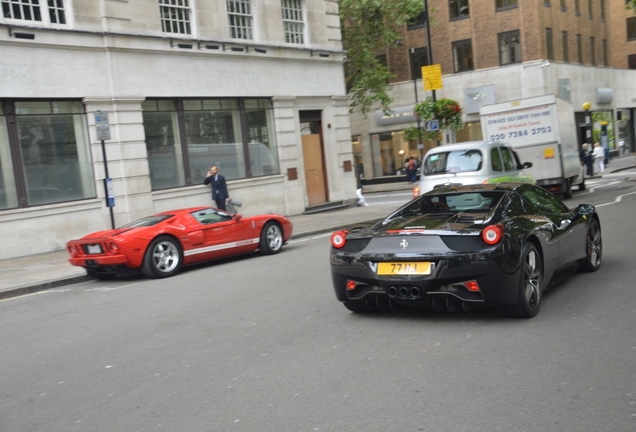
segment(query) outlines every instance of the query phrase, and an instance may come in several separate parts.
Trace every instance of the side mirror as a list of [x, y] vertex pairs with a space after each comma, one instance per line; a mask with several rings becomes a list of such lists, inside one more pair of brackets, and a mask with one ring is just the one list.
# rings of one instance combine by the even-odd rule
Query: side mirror
[[572, 221], [579, 219], [580, 217], [593, 214], [596, 208], [592, 205], [586, 204], [580, 204], [573, 210], [573, 214]]
[[233, 218], [237, 221], [241, 219], [242, 219], [242, 215], [238, 213], [237, 213], [233, 215]]
[[521, 168], [523, 169], [527, 168], [531, 168], [533, 166], [532, 162], [524, 162], [523, 164], [522, 162]]

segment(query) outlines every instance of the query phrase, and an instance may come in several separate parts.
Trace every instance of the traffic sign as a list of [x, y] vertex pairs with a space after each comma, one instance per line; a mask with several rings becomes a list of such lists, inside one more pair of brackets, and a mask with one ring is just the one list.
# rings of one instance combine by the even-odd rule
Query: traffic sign
[[430, 132], [433, 131], [439, 131], [439, 120], [435, 119], [431, 120], [426, 121], [425, 126], [426, 131]]
[[425, 91], [436, 90], [443, 88], [442, 77], [441, 64], [434, 64], [436, 65], [424, 66], [421, 69], [422, 73], [422, 77]]
[[102, 141], [111, 139], [110, 132], [108, 117], [108, 112], [103, 112], [98, 109], [95, 113], [95, 120], [97, 136], [97, 139]]

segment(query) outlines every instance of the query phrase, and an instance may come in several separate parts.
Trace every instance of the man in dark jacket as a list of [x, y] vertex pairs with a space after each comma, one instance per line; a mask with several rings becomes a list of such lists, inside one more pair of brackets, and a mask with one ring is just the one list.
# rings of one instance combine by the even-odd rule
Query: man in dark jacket
[[226, 210], [226, 203], [230, 200], [229, 195], [227, 188], [225, 177], [219, 174], [217, 166], [212, 166], [208, 172], [206, 177], [203, 183], [206, 185], [211, 183], [212, 195], [212, 199], [215, 201], [217, 209]]

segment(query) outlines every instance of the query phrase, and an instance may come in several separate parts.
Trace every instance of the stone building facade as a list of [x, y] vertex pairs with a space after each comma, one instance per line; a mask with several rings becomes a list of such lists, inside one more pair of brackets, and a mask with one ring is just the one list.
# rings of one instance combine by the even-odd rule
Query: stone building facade
[[354, 202], [356, 183], [352, 163], [349, 116], [342, 64], [343, 58], [337, 0], [55, 0], [0, 0], [0, 36], [0, 167], [0, 223], [5, 247], [0, 251], [0, 259], [64, 249], [66, 241], [96, 230], [118, 226], [154, 212], [212, 203], [209, 188], [201, 184], [211, 164], [216, 164], [227, 179], [231, 197], [243, 201], [243, 214], [272, 212], [288, 215], [300, 214], [315, 206]]

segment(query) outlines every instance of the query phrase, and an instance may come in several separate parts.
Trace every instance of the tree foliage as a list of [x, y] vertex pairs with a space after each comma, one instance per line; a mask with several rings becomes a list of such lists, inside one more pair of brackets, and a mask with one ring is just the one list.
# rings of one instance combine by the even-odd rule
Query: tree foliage
[[626, 5], [626, 9], [627, 9], [634, 11], [636, 14], [636, 0], [630, 0]]
[[346, 51], [345, 72], [347, 83], [347, 91], [351, 98], [350, 109], [359, 108], [365, 116], [375, 102], [379, 102], [384, 110], [388, 112], [391, 100], [387, 92], [389, 78], [393, 76], [384, 64], [378, 59], [378, 55], [384, 54], [388, 46], [395, 46], [397, 42], [401, 40], [401, 36], [396, 30], [406, 22], [417, 17], [423, 10], [423, 0], [340, 0], [339, 5], [343, 47]]

